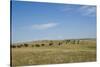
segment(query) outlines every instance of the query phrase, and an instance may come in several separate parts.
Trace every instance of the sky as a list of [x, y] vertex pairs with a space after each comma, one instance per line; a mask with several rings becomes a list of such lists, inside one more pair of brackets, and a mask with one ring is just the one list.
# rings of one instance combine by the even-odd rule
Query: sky
[[18, 1], [13, 0], [12, 3], [12, 12], [11, 16], [12, 22], [12, 41], [15, 42], [31, 41], [36, 40], [54, 40], [71, 39], [88, 38], [96, 38], [96, 6], [88, 5], [65, 4], [51, 3], [36, 2], [32, 2]]

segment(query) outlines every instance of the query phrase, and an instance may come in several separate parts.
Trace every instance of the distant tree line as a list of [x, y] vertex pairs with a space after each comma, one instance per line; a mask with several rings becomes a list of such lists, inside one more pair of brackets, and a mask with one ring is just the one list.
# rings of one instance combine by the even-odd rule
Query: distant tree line
[[79, 44], [79, 40], [66, 40], [66, 44], [70, 44], [68, 43], [73, 44]]

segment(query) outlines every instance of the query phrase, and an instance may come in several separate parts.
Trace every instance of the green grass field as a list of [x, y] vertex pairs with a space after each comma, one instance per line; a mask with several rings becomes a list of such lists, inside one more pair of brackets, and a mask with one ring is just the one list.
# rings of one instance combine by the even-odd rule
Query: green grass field
[[[33, 65], [52, 64], [68, 63], [84, 62], [91, 62], [96, 61], [96, 40], [81, 40], [79, 44], [73, 43], [75, 44], [71, 43], [65, 43], [63, 40], [61, 45], [57, 45], [57, 42], [53, 41], [54, 42], [56, 42], [54, 44], [50, 46], [46, 44], [47, 45], [37, 47], [33, 44], [35, 43], [32, 44], [32, 43], [27, 47], [23, 47], [17, 48], [19, 47], [15, 48], [11, 48], [12, 52], [11, 58], [12, 58], [11, 62], [12, 61], [11, 65], [12, 63], [12, 66], [18, 66]], [[39, 42], [39, 44], [43, 43], [45, 42]], [[35, 46], [31, 46], [33, 45], [34, 45]]]

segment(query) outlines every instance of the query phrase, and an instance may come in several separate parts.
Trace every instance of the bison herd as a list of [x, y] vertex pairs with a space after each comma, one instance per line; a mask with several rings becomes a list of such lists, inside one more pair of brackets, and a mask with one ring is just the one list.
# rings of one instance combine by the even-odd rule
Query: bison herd
[[[80, 41], [78, 40], [64, 40], [66, 41], [58, 42], [57, 44], [58, 46], [63, 45], [63, 43], [67, 44], [71, 43], [69, 44], [79, 44]], [[24, 44], [16, 45], [11, 45], [11, 48], [16, 48], [27, 47], [31, 45], [25, 43]], [[43, 43], [41, 44], [36, 44], [30, 46], [32, 47], [38, 47], [45, 46], [47, 45]], [[48, 45], [48, 46], [52, 46], [56, 44], [52, 41], [53, 42], [49, 42]]]

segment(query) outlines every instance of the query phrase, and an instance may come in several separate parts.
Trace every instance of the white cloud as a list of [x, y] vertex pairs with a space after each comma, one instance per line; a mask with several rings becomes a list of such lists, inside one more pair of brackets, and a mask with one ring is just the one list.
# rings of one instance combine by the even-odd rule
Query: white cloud
[[43, 30], [55, 27], [59, 24], [57, 23], [47, 23], [43, 24], [35, 24], [31, 26], [32, 29]]
[[75, 7], [67, 6], [60, 10], [63, 12], [68, 12], [66, 13], [71, 12], [77, 12], [81, 14], [83, 16], [87, 16], [91, 17], [96, 16], [96, 6], [92, 6], [84, 5], [85, 6], [81, 6], [77, 8], [78, 7], [73, 8]]
[[96, 7], [94, 6], [82, 6], [79, 8], [79, 12], [84, 16], [95, 16], [96, 14]]

